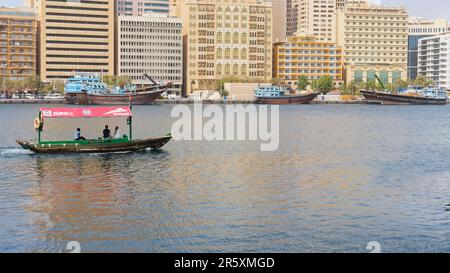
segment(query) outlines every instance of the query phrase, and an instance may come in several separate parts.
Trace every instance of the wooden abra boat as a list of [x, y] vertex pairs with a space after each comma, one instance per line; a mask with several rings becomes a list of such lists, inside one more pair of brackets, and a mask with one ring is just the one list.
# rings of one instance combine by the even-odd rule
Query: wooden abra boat
[[[159, 149], [172, 139], [170, 135], [157, 138], [140, 139], [132, 140], [132, 113], [130, 107], [87, 107], [85, 108], [40, 108], [39, 117], [35, 119], [34, 123], [35, 127], [38, 132], [38, 140], [15, 140], [23, 148], [38, 153], [95, 153], [118, 152], [128, 152], [141, 150], [149, 148], [154, 149]], [[41, 141], [41, 133], [43, 129], [45, 119], [54, 118], [92, 118], [94, 117], [126, 117], [129, 128], [129, 136], [124, 135], [120, 138], [114, 139], [110, 138], [106, 139], [101, 138], [97, 139], [89, 139], [66, 141]]]

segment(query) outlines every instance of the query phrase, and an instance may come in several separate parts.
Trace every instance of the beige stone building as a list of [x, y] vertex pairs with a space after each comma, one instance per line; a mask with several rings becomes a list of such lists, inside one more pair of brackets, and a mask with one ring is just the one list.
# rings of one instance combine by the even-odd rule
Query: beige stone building
[[116, 52], [117, 74], [120, 76], [127, 76], [137, 85], [149, 80], [143, 77], [144, 72], [149, 75], [155, 80], [159, 82], [171, 82], [173, 85], [170, 91], [179, 95], [181, 94], [181, 90], [183, 73], [183, 47], [182, 22], [180, 18], [170, 17], [166, 15], [148, 14], [141, 16], [118, 16], [116, 21], [117, 25], [116, 32]]
[[184, 87], [187, 95], [196, 90], [217, 90], [219, 80], [228, 77], [243, 78], [258, 81], [270, 81], [272, 77], [272, 2], [267, 0], [179, 0], [172, 2], [172, 12], [183, 19], [184, 51]]
[[345, 7], [346, 1], [347, 0], [336, 0], [336, 9], [343, 9]]
[[374, 74], [378, 75], [385, 84], [397, 82], [399, 79], [406, 80], [407, 76], [408, 31], [408, 15], [405, 8], [389, 7], [362, 2], [358, 4], [346, 4], [345, 8], [337, 11], [337, 43], [344, 48], [344, 56], [346, 64], [346, 69], [345, 76], [347, 84], [353, 81], [359, 82], [362, 81], [374, 80]]
[[336, 41], [336, 0], [287, 0], [287, 20], [286, 24], [287, 28], [287, 36], [294, 36], [299, 35], [314, 36], [318, 37], [321, 41], [334, 42]]
[[16, 8], [0, 8], [0, 78], [18, 79], [22, 79], [28, 76], [32, 76], [36, 74], [36, 50], [37, 46], [36, 41], [37, 29], [36, 14], [34, 9]]
[[[341, 10], [345, 8], [347, 5], [360, 4], [364, 3], [365, 4], [369, 3], [370, 1], [368, 0], [336, 0], [336, 8], [337, 10]], [[375, 2], [373, 0], [371, 2]]]
[[287, 0], [276, 0], [274, 1], [273, 2], [273, 36], [273, 41], [276, 42], [284, 41], [286, 38], [287, 28], [286, 30], [287, 23], [286, 19], [287, 13]]
[[331, 76], [336, 83], [342, 82], [343, 78], [343, 69], [344, 61], [342, 48], [337, 47], [335, 43], [320, 41], [315, 37], [301, 36], [297, 37], [289, 37], [286, 42], [274, 43], [274, 53], [273, 72], [274, 78], [282, 79], [288, 85], [296, 86], [300, 76], [307, 76], [310, 81], [318, 79], [323, 76]]
[[60, 1], [38, 0], [36, 6], [38, 10], [38, 16], [40, 27], [40, 56], [39, 69], [42, 80], [49, 81], [64, 79], [72, 76], [77, 73], [93, 73], [114, 74], [114, 1], [95, 0], [85, 1], [76, 1], [70, 2]]

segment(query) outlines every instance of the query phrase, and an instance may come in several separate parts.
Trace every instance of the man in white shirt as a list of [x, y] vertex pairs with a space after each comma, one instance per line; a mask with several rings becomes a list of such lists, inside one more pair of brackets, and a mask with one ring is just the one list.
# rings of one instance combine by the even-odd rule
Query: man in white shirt
[[114, 138], [117, 139], [123, 138], [122, 137], [118, 126], [116, 126], [114, 134]]
[[74, 140], [77, 141], [82, 140], [86, 140], [82, 135], [81, 137], [81, 132], [80, 128], [77, 128], [77, 129], [74, 134]]

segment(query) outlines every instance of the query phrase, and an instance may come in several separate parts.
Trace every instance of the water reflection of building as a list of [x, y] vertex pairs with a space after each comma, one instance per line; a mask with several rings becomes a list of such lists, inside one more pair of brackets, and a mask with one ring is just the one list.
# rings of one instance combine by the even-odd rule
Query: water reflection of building
[[36, 155], [36, 171], [39, 183], [33, 188], [29, 190], [33, 192], [33, 205], [28, 209], [41, 215], [33, 220], [43, 236], [48, 236], [54, 239], [70, 240], [82, 233], [90, 233], [105, 236], [107, 232], [114, 228], [103, 221], [102, 217], [109, 217], [118, 214], [123, 205], [133, 202], [134, 197], [132, 193], [133, 181], [126, 172], [121, 171], [129, 169], [133, 161], [127, 160], [132, 158], [118, 154], [100, 155], [60, 156], [50, 157], [43, 155]]

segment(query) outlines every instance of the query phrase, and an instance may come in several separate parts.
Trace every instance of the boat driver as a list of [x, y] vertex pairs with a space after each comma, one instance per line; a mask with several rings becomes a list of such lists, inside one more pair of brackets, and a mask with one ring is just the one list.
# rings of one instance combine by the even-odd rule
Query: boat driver
[[111, 133], [108, 127], [108, 125], [105, 125], [105, 129], [103, 131], [103, 138], [106, 139], [110, 139], [111, 137]]

